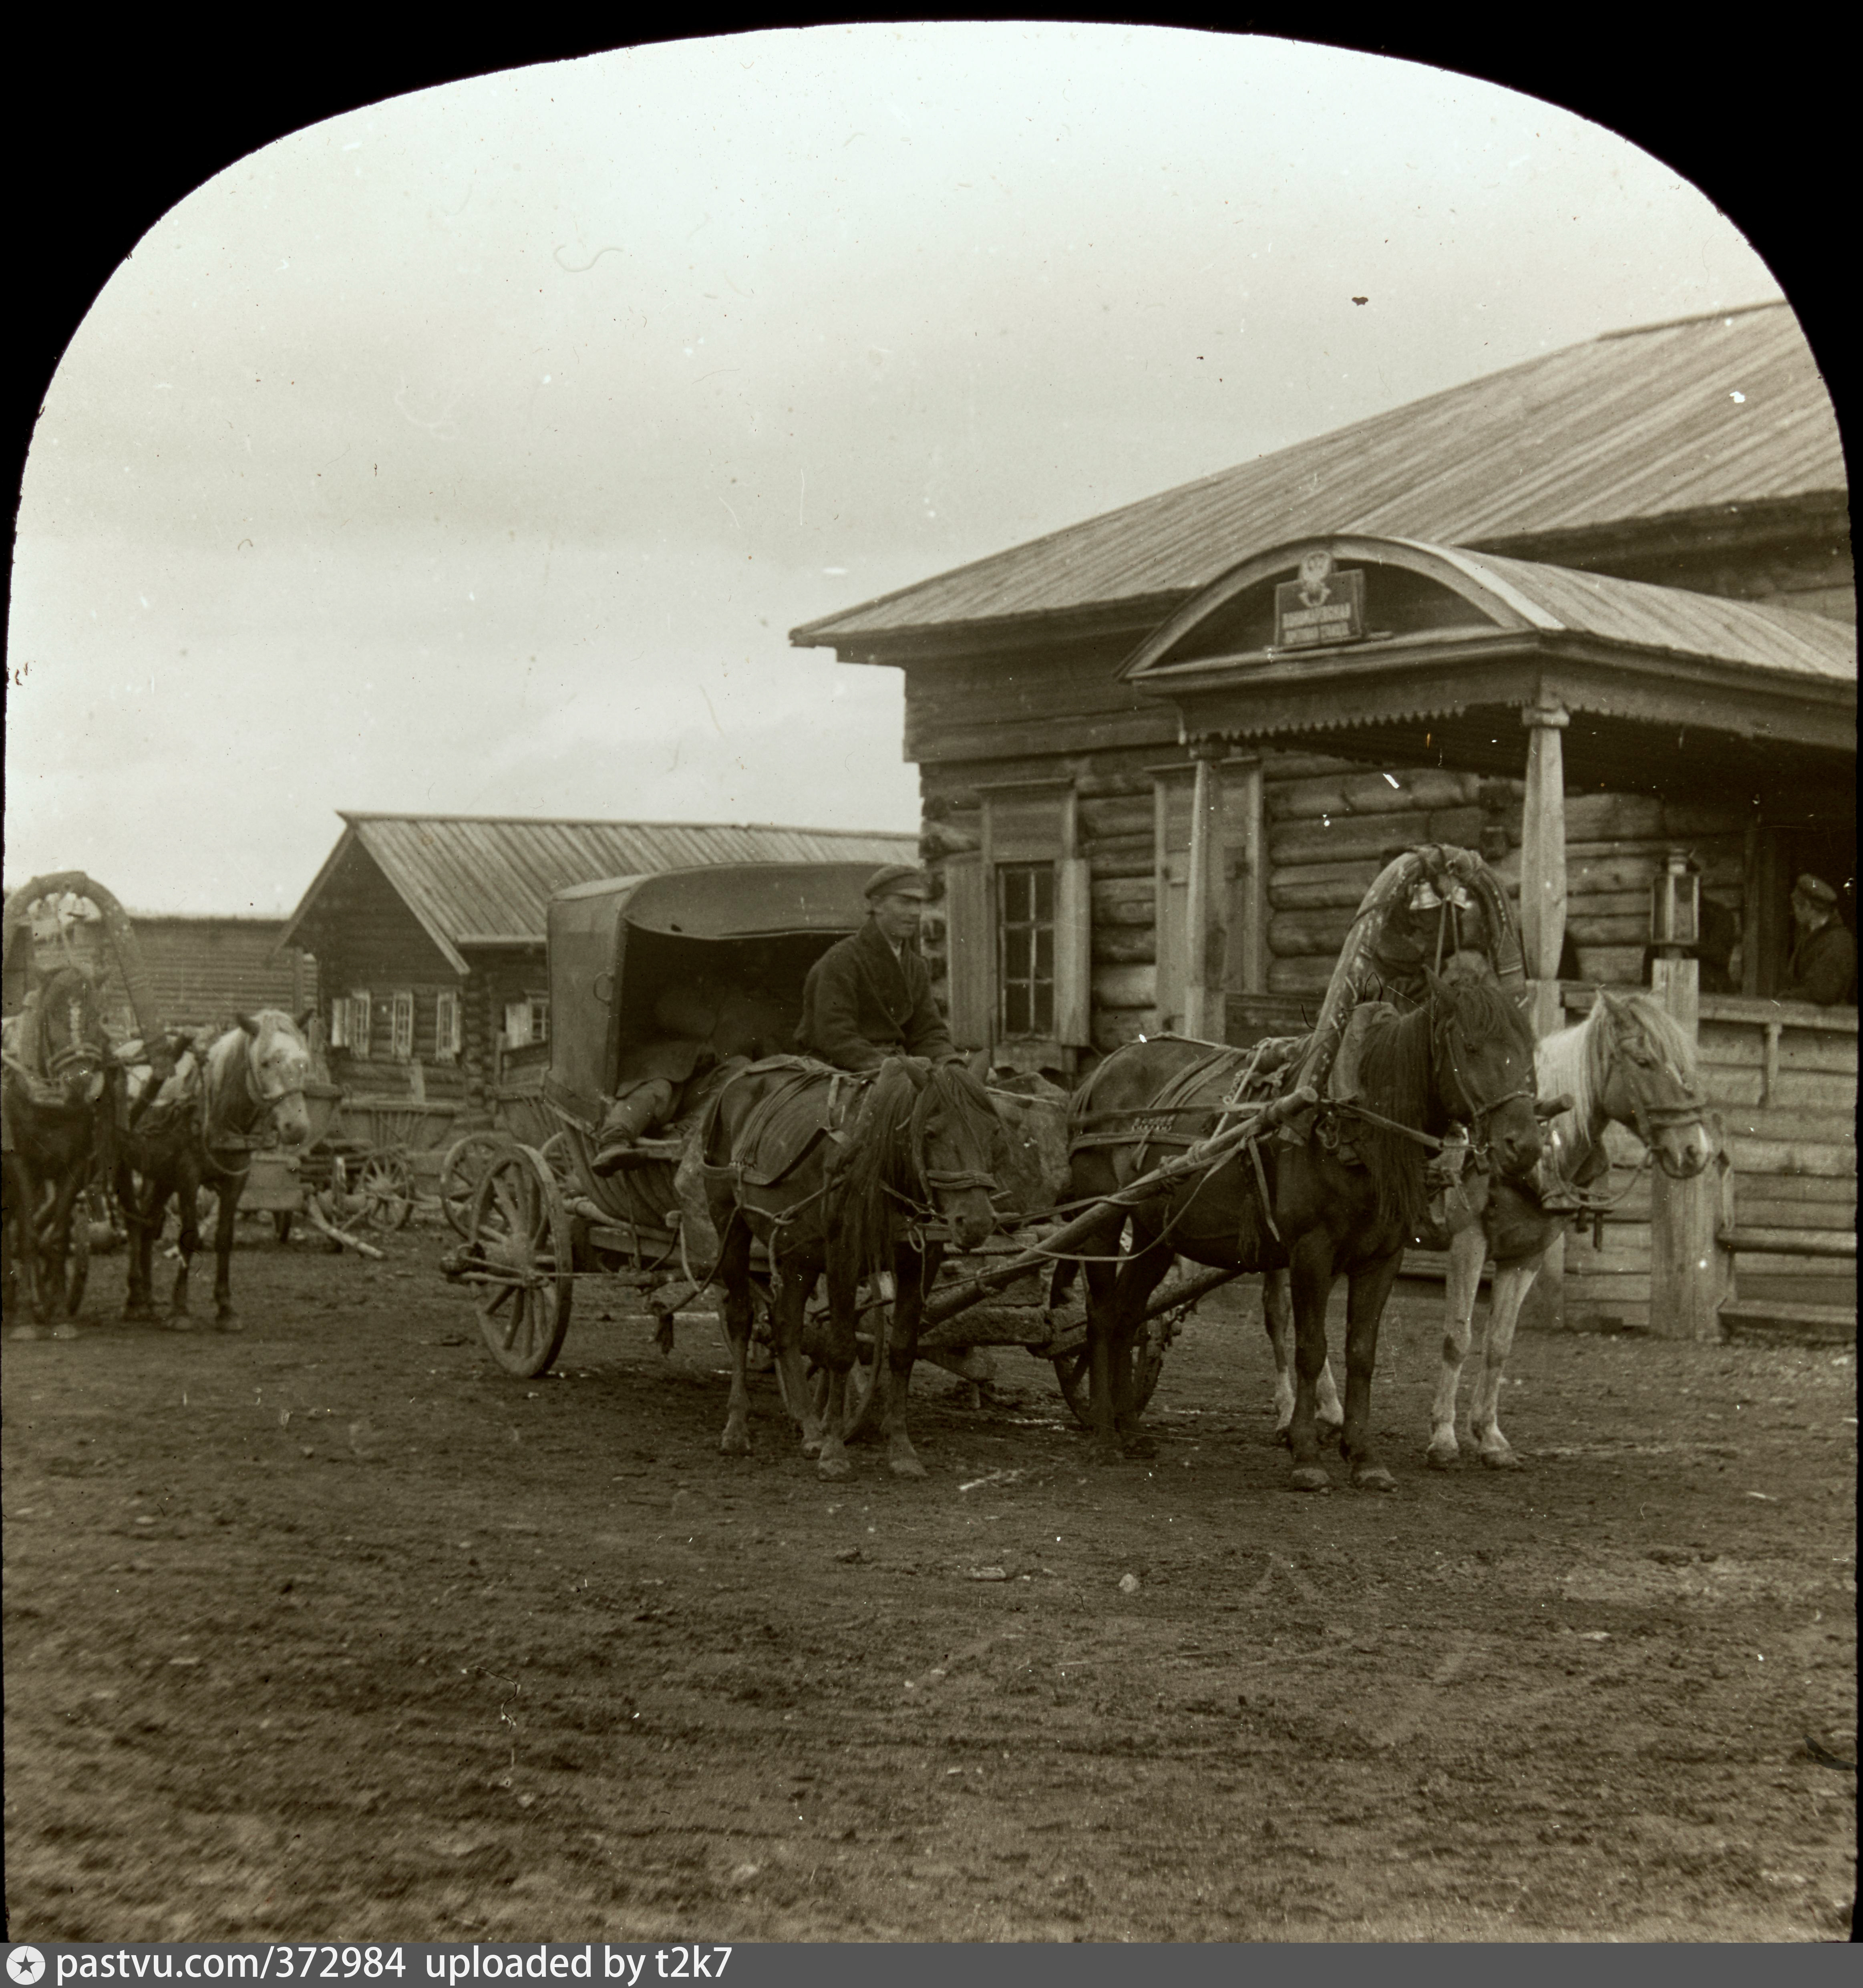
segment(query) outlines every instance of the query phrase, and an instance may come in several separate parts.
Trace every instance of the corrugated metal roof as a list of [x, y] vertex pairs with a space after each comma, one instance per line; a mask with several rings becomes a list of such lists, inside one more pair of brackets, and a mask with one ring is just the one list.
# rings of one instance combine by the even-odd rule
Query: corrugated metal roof
[[[350, 836], [366, 850], [430, 933], [461, 946], [503, 942], [544, 942], [546, 903], [552, 892], [572, 884], [680, 867], [746, 861], [916, 861], [915, 834], [732, 823], [653, 823], [340, 813]], [[284, 937], [288, 940], [332, 866], [328, 863], [290, 921]]]
[[791, 631], [798, 646], [1188, 593], [1255, 549], [1308, 533], [1353, 531], [1472, 545], [1734, 505], [1770, 502], [1847, 489], [1839, 433], [1828, 397], [1794, 315], [1781, 303], [1618, 333], [1519, 364], [1080, 523]]

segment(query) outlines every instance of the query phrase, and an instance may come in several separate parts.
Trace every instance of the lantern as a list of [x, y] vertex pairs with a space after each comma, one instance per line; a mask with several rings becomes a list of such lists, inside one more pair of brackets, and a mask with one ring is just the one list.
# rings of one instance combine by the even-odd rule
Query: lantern
[[1663, 870], [1652, 882], [1651, 906], [1651, 943], [1659, 950], [1693, 949], [1699, 940], [1699, 875], [1686, 851], [1679, 849], [1669, 851]]

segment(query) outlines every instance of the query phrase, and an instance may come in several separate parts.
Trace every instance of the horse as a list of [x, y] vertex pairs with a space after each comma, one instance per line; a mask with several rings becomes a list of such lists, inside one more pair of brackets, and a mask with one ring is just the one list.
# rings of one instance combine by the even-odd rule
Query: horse
[[[907, 1398], [924, 1302], [942, 1259], [943, 1243], [930, 1223], [942, 1222], [960, 1249], [979, 1248], [997, 1223], [989, 1195], [1004, 1134], [987, 1091], [964, 1067], [894, 1057], [869, 1079], [855, 1078], [792, 1058], [770, 1059], [735, 1076], [713, 1100], [700, 1136], [706, 1199], [721, 1249], [711, 1275], [722, 1284], [733, 1374], [721, 1450], [737, 1456], [750, 1452], [747, 1373], [752, 1323], [751, 1244], [755, 1239], [767, 1248], [772, 1286], [773, 1334], [784, 1397], [822, 1478], [837, 1480], [850, 1474], [844, 1442], [849, 1374], [856, 1357], [859, 1287], [863, 1277], [891, 1272], [895, 1291], [883, 1375], [876, 1361], [873, 1385], [885, 1388], [881, 1432], [891, 1472], [905, 1479], [926, 1476], [907, 1432]], [[805, 1302], [825, 1273], [829, 1304], [825, 1334], [808, 1351], [829, 1376], [825, 1417], [805, 1385], [802, 1341]]]
[[[1601, 991], [1585, 1021], [1542, 1037], [1534, 1050], [1537, 1090], [1565, 1106], [1544, 1125], [1546, 1151], [1529, 1182], [1508, 1182], [1476, 1172], [1447, 1191], [1444, 1215], [1450, 1237], [1446, 1329], [1426, 1462], [1434, 1469], [1452, 1468], [1461, 1453], [1455, 1428], [1461, 1371], [1470, 1347], [1474, 1307], [1483, 1262], [1495, 1263], [1488, 1327], [1470, 1408], [1469, 1435], [1484, 1466], [1507, 1470], [1522, 1466], [1498, 1425], [1498, 1399], [1519, 1314], [1550, 1245], [1570, 1220], [1591, 1182], [1608, 1169], [1603, 1131], [1612, 1122], [1635, 1129], [1668, 1177], [1686, 1180], [1710, 1165], [1716, 1151], [1697, 1085], [1693, 1048], [1683, 1030], [1650, 996]], [[1264, 1320], [1276, 1359], [1277, 1435], [1290, 1425], [1294, 1396], [1291, 1310], [1284, 1273], [1264, 1280]], [[1323, 1436], [1337, 1432], [1344, 1417], [1328, 1362], [1318, 1382], [1318, 1421]]]
[[[239, 1201], [250, 1169], [251, 1151], [273, 1133], [283, 1146], [295, 1149], [309, 1138], [311, 1126], [304, 1089], [312, 1074], [311, 1057], [300, 1023], [279, 1009], [266, 1009], [237, 1017], [238, 1026], [215, 1038], [201, 1057], [191, 1087], [155, 1100], [150, 1123], [130, 1128], [116, 1174], [118, 1195], [132, 1237], [125, 1318], [153, 1319], [152, 1256], [171, 1194], [177, 1198], [181, 1223], [181, 1263], [171, 1296], [170, 1322], [181, 1330], [190, 1322], [187, 1289], [192, 1256], [201, 1244], [195, 1199], [203, 1182], [218, 1192], [214, 1295], [216, 1322], [223, 1330], [238, 1329], [231, 1294], [231, 1256]], [[177, 1067], [177, 1083], [189, 1074]]]
[[23, 1273], [39, 1321], [59, 1320], [56, 1336], [73, 1336], [66, 1314], [76, 1309], [83, 1285], [67, 1283], [74, 1205], [93, 1175], [109, 1123], [106, 1102], [113, 1072], [94, 986], [76, 964], [62, 964], [49, 972], [27, 999], [26, 1008], [5, 1023], [0, 1096], [5, 1129], [5, 1236], [9, 1250], [8, 1278]]
[[[1369, 1424], [1370, 1392], [1381, 1317], [1407, 1240], [1425, 1209], [1425, 1151], [1453, 1122], [1462, 1122], [1504, 1175], [1523, 1177], [1538, 1161], [1541, 1135], [1533, 1105], [1531, 1036], [1523, 1016], [1496, 982], [1426, 975], [1420, 1001], [1406, 1013], [1377, 1003], [1365, 1013], [1356, 1042], [1355, 1095], [1319, 1104], [1305, 1119], [1247, 1142], [1204, 1171], [1171, 1182], [1131, 1212], [1130, 1246], [1115, 1256], [1127, 1211], [1116, 1207], [1085, 1238], [1095, 1459], [1103, 1462], [1149, 1450], [1132, 1408], [1131, 1349], [1148, 1300], [1177, 1254], [1218, 1270], [1290, 1273], [1298, 1376], [1289, 1430], [1294, 1489], [1323, 1492], [1330, 1481], [1318, 1456], [1315, 1391], [1326, 1361], [1325, 1314], [1331, 1290], [1340, 1273], [1348, 1277], [1348, 1380], [1342, 1444], [1355, 1486], [1389, 1491], [1395, 1481], [1376, 1456]], [[1237, 1112], [1230, 1093], [1250, 1053], [1169, 1036], [1115, 1050], [1075, 1095], [1073, 1197], [1104, 1197], [1146, 1171], [1146, 1148], [1164, 1140], [1185, 1145]], [[1086, 1128], [1105, 1121], [1132, 1129], [1095, 1134]]]
[[1550, 1122], [1547, 1154], [1532, 1184], [1477, 1178], [1467, 1194], [1448, 1195], [1450, 1239], [1446, 1327], [1427, 1463], [1443, 1469], [1457, 1461], [1457, 1396], [1483, 1262], [1491, 1256], [1496, 1266], [1485, 1345], [1470, 1403], [1470, 1435], [1483, 1466], [1517, 1469], [1520, 1462], [1499, 1426], [1498, 1398], [1519, 1313], [1551, 1243], [1573, 1216], [1573, 1202], [1609, 1169], [1604, 1131], [1612, 1121], [1633, 1128], [1668, 1178], [1682, 1181], [1702, 1174], [1717, 1151], [1698, 1086], [1693, 1046], [1684, 1030], [1648, 994], [1615, 995], [1601, 989], [1585, 1020], [1544, 1036], [1535, 1046], [1535, 1068], [1541, 1093], [1570, 1098], [1571, 1106]]

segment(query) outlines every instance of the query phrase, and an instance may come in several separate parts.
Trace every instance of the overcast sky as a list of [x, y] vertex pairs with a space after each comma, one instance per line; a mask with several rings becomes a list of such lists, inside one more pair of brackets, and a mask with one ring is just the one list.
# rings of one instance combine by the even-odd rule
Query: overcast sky
[[336, 808], [914, 827], [897, 677], [788, 647], [789, 627], [1123, 502], [1603, 330], [1776, 296], [1767, 267], [1699, 191], [1617, 136], [1528, 97], [1410, 63], [1288, 42], [1139, 27], [952, 24], [813, 28], [653, 46], [454, 83], [329, 120], [241, 161], [164, 216], [100, 295], [50, 386], [25, 475], [11, 604], [5, 873], [84, 868], [134, 909], [280, 914], [295, 905], [340, 831]]

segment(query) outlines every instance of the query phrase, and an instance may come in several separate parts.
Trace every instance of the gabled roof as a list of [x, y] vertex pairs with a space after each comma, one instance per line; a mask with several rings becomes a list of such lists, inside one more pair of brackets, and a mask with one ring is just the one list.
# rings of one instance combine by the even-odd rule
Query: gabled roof
[[1441, 392], [1059, 531], [792, 631], [795, 645], [838, 644], [1122, 604], [1166, 611], [1251, 551], [1305, 534], [1349, 531], [1456, 545], [1500, 545], [1621, 522], [1843, 495], [1847, 487], [1840, 437], [1828, 396], [1794, 313], [1781, 302], [1608, 334]]
[[290, 945], [324, 885], [351, 850], [359, 845], [373, 860], [456, 971], [468, 970], [460, 948], [474, 945], [544, 943], [546, 903], [552, 893], [570, 885], [680, 867], [755, 861], [858, 861], [879, 864], [916, 860], [916, 837], [912, 833], [724, 823], [650, 823], [339, 812], [346, 831], [286, 925], [278, 943]]

